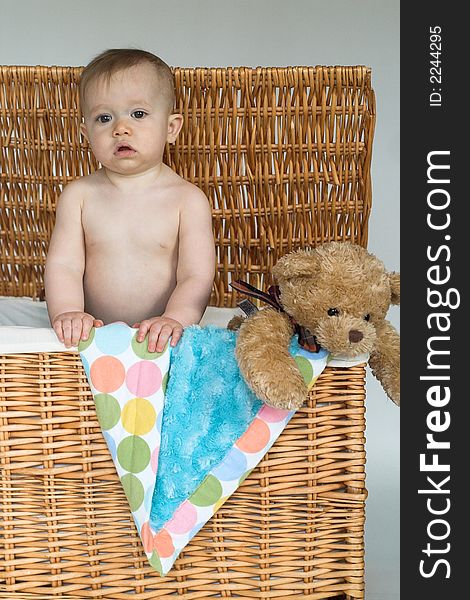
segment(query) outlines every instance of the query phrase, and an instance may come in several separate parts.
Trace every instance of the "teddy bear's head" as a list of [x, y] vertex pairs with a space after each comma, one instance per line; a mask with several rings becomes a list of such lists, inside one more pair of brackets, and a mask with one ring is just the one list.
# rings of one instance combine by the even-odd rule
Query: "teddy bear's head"
[[310, 330], [316, 337], [321, 346], [338, 356], [353, 357], [363, 353], [371, 353], [376, 343], [377, 329], [384, 320], [390, 304], [399, 304], [400, 296], [400, 281], [398, 273], [388, 273], [380, 260], [360, 246], [345, 242], [329, 242], [309, 251], [300, 251], [288, 254], [281, 258], [274, 267], [273, 274], [279, 287], [281, 302], [285, 310], [296, 322]]

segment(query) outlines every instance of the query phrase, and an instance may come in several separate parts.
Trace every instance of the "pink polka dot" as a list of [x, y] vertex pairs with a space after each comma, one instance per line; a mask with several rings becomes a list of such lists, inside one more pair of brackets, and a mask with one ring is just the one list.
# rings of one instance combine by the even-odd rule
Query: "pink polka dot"
[[262, 450], [267, 444], [270, 438], [270, 430], [267, 424], [259, 418], [255, 418], [244, 434], [237, 440], [236, 445], [241, 451], [248, 453], [256, 453]]
[[162, 381], [162, 376], [160, 368], [157, 365], [150, 361], [143, 360], [136, 363], [128, 370], [126, 378], [126, 383], [129, 390], [138, 397], [147, 397], [153, 394], [160, 388]]
[[154, 536], [153, 540], [154, 548], [158, 554], [162, 558], [166, 558], [172, 556], [175, 550], [172, 539], [170, 535], [166, 529], [162, 529], [158, 534]]
[[285, 419], [289, 413], [289, 410], [277, 409], [272, 407], [265, 404], [260, 411], [258, 417], [269, 423], [276, 423], [281, 421]]
[[167, 523], [165, 527], [169, 532], [177, 534], [183, 534], [192, 530], [196, 523], [197, 517], [197, 511], [193, 504], [186, 500], [175, 512], [173, 518]]
[[153, 472], [157, 474], [158, 464], [159, 452], [160, 448], [156, 447], [153, 451], [151, 455], [151, 467]]
[[110, 356], [103, 356], [96, 359], [92, 364], [90, 370], [90, 375], [93, 386], [100, 392], [105, 393], [109, 393], [118, 389], [124, 381], [125, 375], [125, 369], [121, 361], [114, 357]]
[[154, 545], [154, 535], [151, 529], [148, 521], [143, 524], [141, 531], [141, 537], [144, 549], [146, 553], [151, 553], [153, 549]]

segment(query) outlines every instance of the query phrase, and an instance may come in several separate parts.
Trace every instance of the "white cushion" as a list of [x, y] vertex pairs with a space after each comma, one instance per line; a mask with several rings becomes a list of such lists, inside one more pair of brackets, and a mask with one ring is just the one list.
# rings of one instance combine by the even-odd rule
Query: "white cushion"
[[0, 297], [0, 326], [23, 326], [45, 328], [50, 327], [50, 323], [45, 302], [34, 301], [30, 298], [24, 297]]
[[[50, 324], [45, 302], [34, 301], [30, 298], [0, 297], [0, 354], [36, 352], [59, 352], [67, 350], [63, 344], [58, 340]], [[203, 316], [200, 324], [225, 327], [230, 319], [237, 314], [243, 314], [240, 309], [208, 307]], [[76, 348], [70, 348], [69, 351], [76, 351]]]
[[[57, 338], [50, 324], [45, 302], [34, 301], [30, 298], [0, 297], [0, 354], [47, 352], [58, 352], [67, 351], [65, 347]], [[226, 308], [208, 307], [205, 312], [200, 322], [201, 326], [210, 325], [225, 327], [231, 318], [235, 315], [244, 315], [240, 308]], [[336, 357], [330, 360], [329, 365], [344, 367], [352, 366], [368, 360], [368, 355], [362, 355], [354, 359], [347, 359]], [[69, 351], [76, 351], [76, 347], [71, 347]]]

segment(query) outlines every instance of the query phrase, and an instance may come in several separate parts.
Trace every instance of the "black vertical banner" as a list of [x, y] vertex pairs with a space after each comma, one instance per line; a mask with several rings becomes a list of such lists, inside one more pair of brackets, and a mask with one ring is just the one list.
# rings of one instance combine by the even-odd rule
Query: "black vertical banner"
[[464, 277], [470, 275], [470, 231], [467, 219], [470, 189], [463, 187], [463, 173], [470, 173], [470, 149], [468, 63], [470, 33], [458, 3], [429, 1], [421, 4], [401, 3], [401, 269], [402, 287], [401, 320], [402, 359], [401, 454], [401, 598], [434, 600], [468, 596], [468, 549], [470, 542], [470, 514], [467, 487], [470, 452], [469, 383], [470, 353], [466, 352], [470, 330]]

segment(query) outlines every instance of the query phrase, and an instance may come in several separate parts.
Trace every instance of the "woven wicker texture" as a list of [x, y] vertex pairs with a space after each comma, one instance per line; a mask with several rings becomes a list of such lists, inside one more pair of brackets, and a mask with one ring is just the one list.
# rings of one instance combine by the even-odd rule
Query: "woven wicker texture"
[[[371, 199], [370, 165], [375, 118], [375, 104], [370, 69], [363, 67], [298, 67], [280, 68], [175, 69], [177, 108], [184, 116], [184, 125], [176, 144], [166, 150], [165, 161], [184, 177], [198, 185], [207, 195], [212, 205], [218, 264], [211, 305], [233, 306], [237, 299], [228, 286], [232, 276], [246, 278], [257, 287], [265, 287], [265, 278], [278, 258], [288, 251], [333, 239], [350, 240], [365, 246]], [[65, 183], [97, 168], [89, 149], [79, 134], [79, 105], [77, 87], [81, 68], [0, 67], [0, 116], [1, 164], [0, 221], [1, 295], [39, 296], [41, 290], [46, 252], [54, 222], [56, 201]]]
[[[2, 533], [0, 556], [0, 597], [21, 600], [106, 598], [167, 599], [246, 598], [264, 600], [364, 598], [364, 367], [324, 370], [304, 408], [299, 410], [262, 462], [184, 550], [167, 577], [161, 579], [148, 565], [125, 498], [97, 422], [93, 401], [77, 353], [0, 355], [0, 482]], [[272, 266], [284, 252], [333, 239], [351, 240], [366, 246], [371, 196], [370, 168], [375, 112], [370, 70], [364, 67], [302, 67], [294, 68], [175, 69], [178, 110], [184, 114], [184, 126], [176, 144], [166, 150], [165, 161], [204, 191], [211, 202], [218, 264], [211, 304], [230, 307], [238, 300], [227, 285], [235, 275], [263, 289]], [[40, 295], [45, 257], [54, 221], [56, 201], [65, 183], [96, 168], [90, 152], [78, 133], [79, 113], [77, 87], [80, 68], [0, 67], [0, 295]]]
[[0, 380], [0, 432], [2, 464], [0, 496], [3, 541], [0, 547], [0, 588], [17, 598], [40, 594], [47, 598], [129, 598], [177, 598], [297, 598], [322, 599], [332, 597], [363, 598], [364, 460], [364, 368], [339, 369], [327, 368], [319, 379], [307, 405], [296, 414], [265, 458], [179, 557], [168, 577], [161, 578], [148, 564], [101, 431], [79, 357], [73, 353], [11, 355], [1, 357]]

